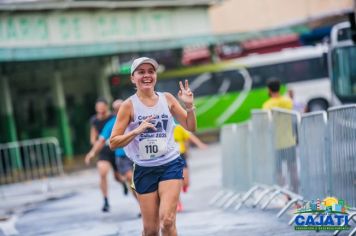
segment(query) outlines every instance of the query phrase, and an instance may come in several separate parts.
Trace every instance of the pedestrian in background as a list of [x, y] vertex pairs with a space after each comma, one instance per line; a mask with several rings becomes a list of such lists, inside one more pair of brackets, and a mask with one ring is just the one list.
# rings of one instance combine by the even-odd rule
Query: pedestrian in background
[[281, 96], [280, 91], [280, 81], [277, 79], [272, 79], [267, 81], [268, 93], [270, 98], [264, 103], [262, 108], [264, 109], [281, 108], [291, 110], [293, 107], [293, 103], [291, 99], [289, 97]]
[[[115, 175], [119, 175], [121, 180], [125, 181], [129, 187], [132, 183], [132, 177], [133, 163], [126, 155], [126, 154], [122, 148], [116, 148], [115, 151], [115, 163], [116, 169], [114, 169]], [[105, 147], [109, 140], [114, 124], [116, 120], [116, 116], [114, 116], [108, 121], [107, 121], [100, 134], [99, 137], [91, 149], [87, 154], [85, 160], [88, 165], [91, 159], [93, 158]], [[112, 103], [112, 107], [115, 114], [117, 113], [123, 101], [124, 100], [118, 99]], [[107, 211], [109, 210], [109, 204], [106, 200], [107, 205], [105, 206]], [[136, 193], [132, 190], [134, 196], [136, 199]]]
[[[97, 163], [97, 168], [99, 173], [100, 179], [100, 189], [102, 193], [104, 203], [102, 209], [103, 212], [108, 212], [110, 208], [108, 198], [108, 183], [107, 176], [111, 168], [113, 169], [115, 179], [122, 184], [124, 189], [124, 193], [127, 194], [127, 187], [125, 183], [121, 179], [121, 177], [117, 171], [117, 168], [115, 162], [115, 153], [110, 150], [109, 146], [104, 146], [99, 153], [99, 157]], [[99, 98], [96, 102], [95, 106], [96, 114], [91, 117], [90, 121], [91, 125], [90, 134], [90, 142], [93, 146], [98, 138], [99, 134], [102, 130], [104, 126], [111, 118], [115, 117], [115, 114], [112, 114], [109, 109], [108, 103], [104, 98]], [[85, 162], [89, 165], [91, 158], [86, 157]]]
[[[280, 116], [275, 118], [280, 120], [275, 125], [277, 126], [275, 136], [275, 140], [274, 144], [276, 149], [276, 168], [277, 182], [281, 187], [287, 187], [296, 193], [298, 193], [297, 187], [298, 185], [297, 162], [296, 159], [296, 151], [295, 149], [297, 141], [295, 137], [297, 137], [296, 132], [293, 127], [293, 125], [289, 125], [285, 126], [285, 124], [293, 124], [292, 116]], [[281, 108], [288, 110], [292, 110], [293, 106], [293, 102], [291, 98], [287, 96], [281, 96], [280, 91], [280, 81], [276, 79], [268, 80], [267, 85], [270, 98], [263, 104], [263, 109]], [[288, 173], [283, 174], [282, 164], [286, 162]], [[290, 180], [290, 185], [286, 186], [287, 184], [287, 175], [288, 175]], [[287, 196], [288, 202], [292, 197]]]
[[131, 81], [136, 87], [136, 93], [123, 102], [118, 113], [116, 122], [114, 126], [110, 140], [110, 145], [112, 149], [123, 147], [129, 158], [133, 160], [134, 166], [133, 187], [137, 193], [141, 211], [143, 223], [143, 231], [142, 235], [159, 235], [159, 231], [165, 236], [172, 236], [177, 235], [176, 222], [176, 210], [182, 185], [184, 161], [179, 152], [178, 146], [173, 137], [174, 124], [174, 118], [184, 127], [193, 132], [196, 128], [196, 119], [193, 94], [190, 90], [187, 79], [184, 84], [179, 82], [179, 89], [178, 97], [185, 106], [185, 110], [180, 104], [174, 96], [169, 93], [156, 92], [155, 87], [157, 80], [157, 74], [158, 64], [155, 60], [146, 57], [142, 57], [133, 61], [131, 68]]

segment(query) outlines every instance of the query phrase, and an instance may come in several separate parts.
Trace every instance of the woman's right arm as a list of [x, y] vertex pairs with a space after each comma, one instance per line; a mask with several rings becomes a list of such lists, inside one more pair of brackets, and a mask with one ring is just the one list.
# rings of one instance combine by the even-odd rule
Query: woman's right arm
[[119, 110], [117, 114], [117, 118], [112, 131], [110, 139], [110, 148], [113, 150], [120, 147], [123, 147], [130, 143], [135, 137], [141, 133], [142, 133], [148, 128], [155, 129], [155, 127], [149, 121], [154, 117], [150, 117], [145, 120], [135, 129], [129, 132], [125, 133], [125, 131], [129, 124], [133, 113], [133, 109], [131, 101], [128, 99], [121, 105]]

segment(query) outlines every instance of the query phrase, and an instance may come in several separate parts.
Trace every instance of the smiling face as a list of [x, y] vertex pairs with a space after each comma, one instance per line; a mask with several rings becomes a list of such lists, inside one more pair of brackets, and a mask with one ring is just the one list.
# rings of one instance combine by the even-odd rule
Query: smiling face
[[147, 63], [146, 63], [137, 67], [137, 68], [134, 72], [131, 77], [131, 81], [135, 84], [137, 89], [143, 91], [151, 90], [153, 91], [157, 80], [157, 76], [155, 68], [151, 64]]

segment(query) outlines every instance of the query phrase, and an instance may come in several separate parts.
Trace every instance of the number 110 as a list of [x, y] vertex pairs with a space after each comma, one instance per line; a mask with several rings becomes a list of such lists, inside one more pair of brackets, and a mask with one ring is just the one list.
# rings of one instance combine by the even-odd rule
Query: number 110
[[158, 146], [156, 145], [147, 145], [145, 146], [146, 152], [147, 153], [157, 153], [158, 151]]

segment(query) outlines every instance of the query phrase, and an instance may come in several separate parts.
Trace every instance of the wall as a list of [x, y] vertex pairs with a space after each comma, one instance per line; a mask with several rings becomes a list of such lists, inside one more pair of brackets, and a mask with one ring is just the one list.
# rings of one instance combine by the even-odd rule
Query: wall
[[352, 9], [353, 5], [353, 0], [272, 0], [226, 0], [221, 3], [210, 8], [209, 13], [211, 21], [213, 33], [221, 34], [224, 33], [232, 33], [259, 30], [281, 26], [295, 22], [306, 20], [308, 17], [335, 12], [346, 9]]

